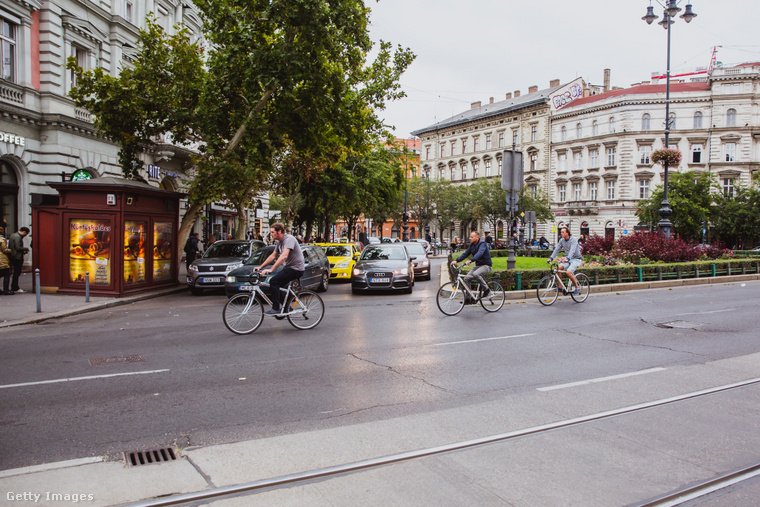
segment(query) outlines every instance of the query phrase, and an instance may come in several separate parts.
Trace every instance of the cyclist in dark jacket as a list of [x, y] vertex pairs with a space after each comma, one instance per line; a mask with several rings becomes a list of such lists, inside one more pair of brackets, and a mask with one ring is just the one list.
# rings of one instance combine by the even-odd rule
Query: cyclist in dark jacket
[[481, 240], [479, 232], [473, 230], [470, 235], [470, 243], [468, 247], [456, 260], [452, 261], [451, 265], [454, 266], [466, 258], [471, 255], [471, 259], [467, 260], [464, 264], [468, 265], [475, 261], [476, 267], [463, 277], [469, 288], [471, 288], [471, 282], [472, 278], [476, 278], [482, 287], [487, 288], [482, 296], [487, 297], [489, 294], [489, 290], [483, 277], [491, 272], [492, 263], [489, 249], [485, 241]]

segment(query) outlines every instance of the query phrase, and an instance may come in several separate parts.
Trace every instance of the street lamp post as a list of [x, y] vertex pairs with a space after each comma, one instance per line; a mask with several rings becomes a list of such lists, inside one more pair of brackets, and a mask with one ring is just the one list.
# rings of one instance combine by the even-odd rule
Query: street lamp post
[[[408, 209], [407, 205], [408, 193], [407, 187], [408, 181], [408, 154], [405, 153], [405, 196], [404, 203], [403, 222], [403, 226], [402, 240], [405, 242], [409, 241], [408, 224]], [[405, 150], [406, 152], [406, 145]]]
[[[671, 124], [670, 111], [670, 72], [671, 24], [675, 22], [673, 18], [681, 11], [677, 0], [667, 0], [664, 8], [662, 21], [658, 23], [664, 27], [667, 31], [667, 54], [665, 116], [665, 148], [669, 148], [669, 137]], [[668, 198], [668, 163], [666, 159], [663, 162], [664, 175], [663, 198], [659, 212], [661, 219], [658, 225], [661, 232], [665, 237], [670, 238], [672, 226], [670, 219], [672, 212]], [[692, 10], [692, 6], [689, 2], [685, 7], [685, 11], [680, 17], [688, 23], [697, 16]], [[641, 18], [650, 25], [658, 16], [654, 14], [654, 9], [651, 4], [647, 9], [647, 14]]]

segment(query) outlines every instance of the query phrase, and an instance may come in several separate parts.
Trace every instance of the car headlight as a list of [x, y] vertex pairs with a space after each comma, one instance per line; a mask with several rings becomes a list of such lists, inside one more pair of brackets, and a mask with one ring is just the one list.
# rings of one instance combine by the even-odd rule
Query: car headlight
[[243, 266], [243, 263], [240, 262], [240, 263], [231, 264], [226, 266], [225, 271], [230, 271], [238, 268]]
[[353, 270], [353, 274], [356, 276], [361, 275], [363, 274], [363, 270], [358, 268], [356, 268]]
[[226, 282], [228, 283], [232, 283], [236, 282], [236, 276], [227, 276], [226, 278]]
[[190, 271], [194, 271], [197, 272], [198, 270], [198, 266], [194, 264], [191, 264], [189, 268]]
[[421, 266], [426, 267], [429, 265], [429, 261], [423, 261], [421, 264]]
[[404, 268], [400, 270], [395, 270], [394, 273], [395, 274], [407, 275], [408, 273], [408, 268]]
[[335, 268], [346, 268], [350, 266], [350, 261], [348, 260], [339, 263], [335, 265]]

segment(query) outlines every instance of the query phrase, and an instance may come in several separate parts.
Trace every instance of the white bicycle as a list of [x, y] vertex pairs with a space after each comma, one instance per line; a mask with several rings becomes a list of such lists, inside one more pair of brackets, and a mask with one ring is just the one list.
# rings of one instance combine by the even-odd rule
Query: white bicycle
[[[250, 276], [249, 281], [252, 288], [250, 293], [239, 293], [231, 297], [224, 306], [223, 313], [223, 320], [226, 327], [234, 333], [242, 335], [252, 333], [258, 329], [263, 321], [265, 304], [271, 305], [272, 303], [268, 296], [261, 288], [261, 278], [257, 271], [253, 271]], [[320, 323], [324, 316], [325, 309], [324, 304], [320, 296], [310, 290], [302, 290], [295, 292], [292, 288], [293, 280], [284, 288], [279, 290], [284, 292], [282, 312], [274, 316], [278, 321], [286, 318], [296, 328], [302, 330], [312, 329]]]

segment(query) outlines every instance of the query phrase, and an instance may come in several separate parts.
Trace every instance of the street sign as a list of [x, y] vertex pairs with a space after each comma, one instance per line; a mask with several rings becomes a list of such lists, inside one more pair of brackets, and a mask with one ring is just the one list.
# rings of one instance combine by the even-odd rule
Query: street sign
[[517, 191], [511, 191], [506, 193], [506, 201], [508, 205], [515, 206], [518, 204], [520, 197]]
[[523, 191], [523, 164], [522, 153], [520, 152], [509, 150], [503, 150], [502, 164], [503, 168], [502, 173], [502, 189], [509, 191]]
[[552, 227], [552, 232], [556, 232], [555, 233], [557, 232], [557, 227], [555, 226]]

